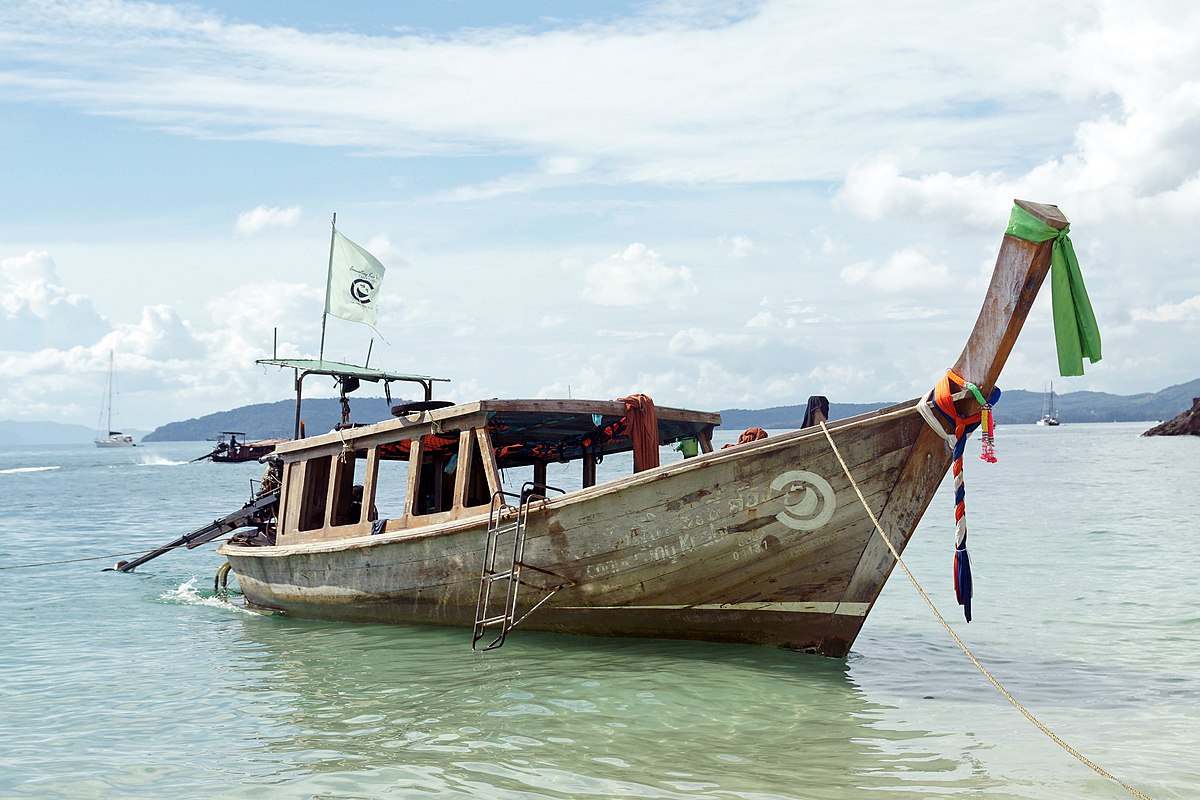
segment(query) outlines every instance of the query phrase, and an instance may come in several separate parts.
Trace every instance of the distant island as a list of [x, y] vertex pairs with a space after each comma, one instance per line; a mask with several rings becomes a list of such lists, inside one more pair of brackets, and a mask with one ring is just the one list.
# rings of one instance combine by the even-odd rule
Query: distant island
[[[1200, 396], [1200, 379], [1154, 392], [1124, 396], [1098, 392], [1068, 392], [1054, 395], [1060, 421], [1065, 424], [1097, 422], [1155, 422], [1172, 419], [1192, 406], [1193, 398]], [[253, 404], [164, 425], [138, 439], [144, 442], [215, 440], [223, 431], [241, 431], [249, 439], [293, 436], [295, 402], [290, 399], [269, 403]], [[84, 426], [44, 422], [0, 421], [0, 444], [75, 444], [91, 442], [96, 432]], [[722, 409], [722, 429], [740, 431], [754, 426], [769, 429], [794, 429], [800, 427], [807, 403], [761, 409]], [[1042, 417], [1044, 393], [1017, 389], [1004, 392], [996, 411], [998, 424], [1032, 424]], [[308, 434], [329, 430], [341, 419], [340, 402], [335, 398], [313, 398], [304, 400], [303, 416]], [[389, 405], [383, 397], [359, 397], [350, 399], [354, 422], [369, 423], [392, 418]], [[831, 396], [830, 418], [840, 419], [895, 404], [899, 399], [868, 403], [845, 403]]]
[[[97, 438], [96, 428], [83, 425], [43, 421], [30, 422], [5, 420], [0, 420], [0, 445], [47, 445], [91, 443]], [[124, 428], [122, 432], [131, 434], [137, 439], [147, 432]]]
[[[1098, 392], [1055, 393], [1055, 404], [1062, 423], [1156, 421], [1172, 418], [1192, 405], [1192, 399], [1200, 394], [1200, 379], [1156, 392], [1124, 396]], [[144, 437], [142, 441], [197, 441], [215, 438], [221, 431], [242, 431], [248, 438], [291, 437], [293, 430], [295, 407], [293, 400], [256, 404], [162, 426]], [[721, 411], [723, 429], [739, 430], [754, 427], [773, 429], [794, 429], [801, 426], [806, 403], [762, 409], [727, 409]], [[1042, 417], [1044, 393], [1012, 389], [1004, 393], [996, 409], [999, 424], [1032, 424]], [[341, 418], [340, 402], [335, 398], [315, 398], [304, 400], [303, 416], [308, 434], [331, 430]], [[352, 419], [356, 422], [369, 423], [392, 418], [389, 405], [382, 397], [363, 397], [351, 399]], [[895, 404], [900, 399], [870, 403], [845, 403], [830, 397], [830, 419], [840, 419]]]
[[[233, 431], [244, 433], [247, 440], [281, 437], [292, 439], [294, 433], [295, 401], [290, 399], [269, 403], [253, 404], [161, 426], [145, 436], [143, 442], [172, 441], [199, 441], [217, 438], [222, 432]], [[303, 401], [302, 418], [308, 435], [331, 430], [342, 419], [340, 401], [336, 398], [310, 398]], [[383, 397], [351, 397], [352, 421], [362, 423], [371, 423], [392, 418], [389, 404]], [[393, 404], [406, 401], [393, 398]]]

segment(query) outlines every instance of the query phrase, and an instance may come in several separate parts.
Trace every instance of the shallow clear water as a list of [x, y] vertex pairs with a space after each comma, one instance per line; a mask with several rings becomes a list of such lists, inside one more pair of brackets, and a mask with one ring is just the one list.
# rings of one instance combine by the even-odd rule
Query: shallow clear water
[[[755, 647], [575, 637], [516, 631], [499, 652], [473, 654], [468, 630], [328, 624], [255, 615], [212, 595], [212, 579], [220, 560], [211, 546], [168, 554], [130, 575], [99, 571], [125, 554], [157, 546], [241, 505], [261, 466], [185, 462], [207, 450], [204, 443], [170, 443], [117, 451], [90, 447], [0, 448], [0, 567], [45, 564], [0, 572], [0, 798], [611, 798], [853, 798], [875, 793], [891, 798], [958, 797], [1021, 798], [1130, 796], [1076, 761], [1021, 717], [962, 655], [897, 569], [848, 659], [833, 660]], [[1200, 439], [1140, 438], [1141, 424], [1000, 427], [998, 465], [983, 465], [968, 448], [967, 508], [976, 585], [975, 622], [962, 623], [950, 582], [954, 519], [944, 486], [905, 555], [907, 561], [957, 631], [999, 680], [1060, 736], [1105, 768], [1155, 798], [1200, 797], [1200, 615], [1192, 588], [1200, 565], [1200, 540], [1193, 508], [1200, 477]]]

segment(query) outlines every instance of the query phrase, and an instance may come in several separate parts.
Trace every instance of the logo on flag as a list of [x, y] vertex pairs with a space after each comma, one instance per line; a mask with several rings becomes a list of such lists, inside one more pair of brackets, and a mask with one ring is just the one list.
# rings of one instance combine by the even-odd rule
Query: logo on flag
[[386, 270], [382, 264], [370, 253], [334, 229], [325, 313], [347, 320], [373, 325], [377, 324], [378, 314], [376, 299]]

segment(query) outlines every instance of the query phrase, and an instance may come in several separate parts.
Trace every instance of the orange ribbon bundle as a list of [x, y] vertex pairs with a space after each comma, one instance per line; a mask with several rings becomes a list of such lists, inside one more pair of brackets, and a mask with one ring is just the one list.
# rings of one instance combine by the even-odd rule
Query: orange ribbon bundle
[[659, 442], [657, 416], [653, 401], [649, 396], [642, 394], [634, 394], [617, 400], [625, 404], [628, 423], [628, 431], [633, 447], [635, 473], [659, 466]]

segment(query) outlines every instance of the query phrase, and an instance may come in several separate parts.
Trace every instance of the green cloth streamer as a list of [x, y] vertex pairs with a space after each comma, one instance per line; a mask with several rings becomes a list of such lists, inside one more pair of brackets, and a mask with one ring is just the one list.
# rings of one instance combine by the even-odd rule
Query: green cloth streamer
[[1039, 219], [1018, 205], [1013, 206], [1006, 234], [1039, 244], [1053, 238], [1051, 272], [1054, 327], [1060, 372], [1062, 376], [1079, 376], [1084, 374], [1083, 361], [1084, 356], [1093, 364], [1101, 360], [1101, 341], [1097, 323], [1086, 290], [1072, 243], [1068, 235], [1069, 224], [1060, 231]]

